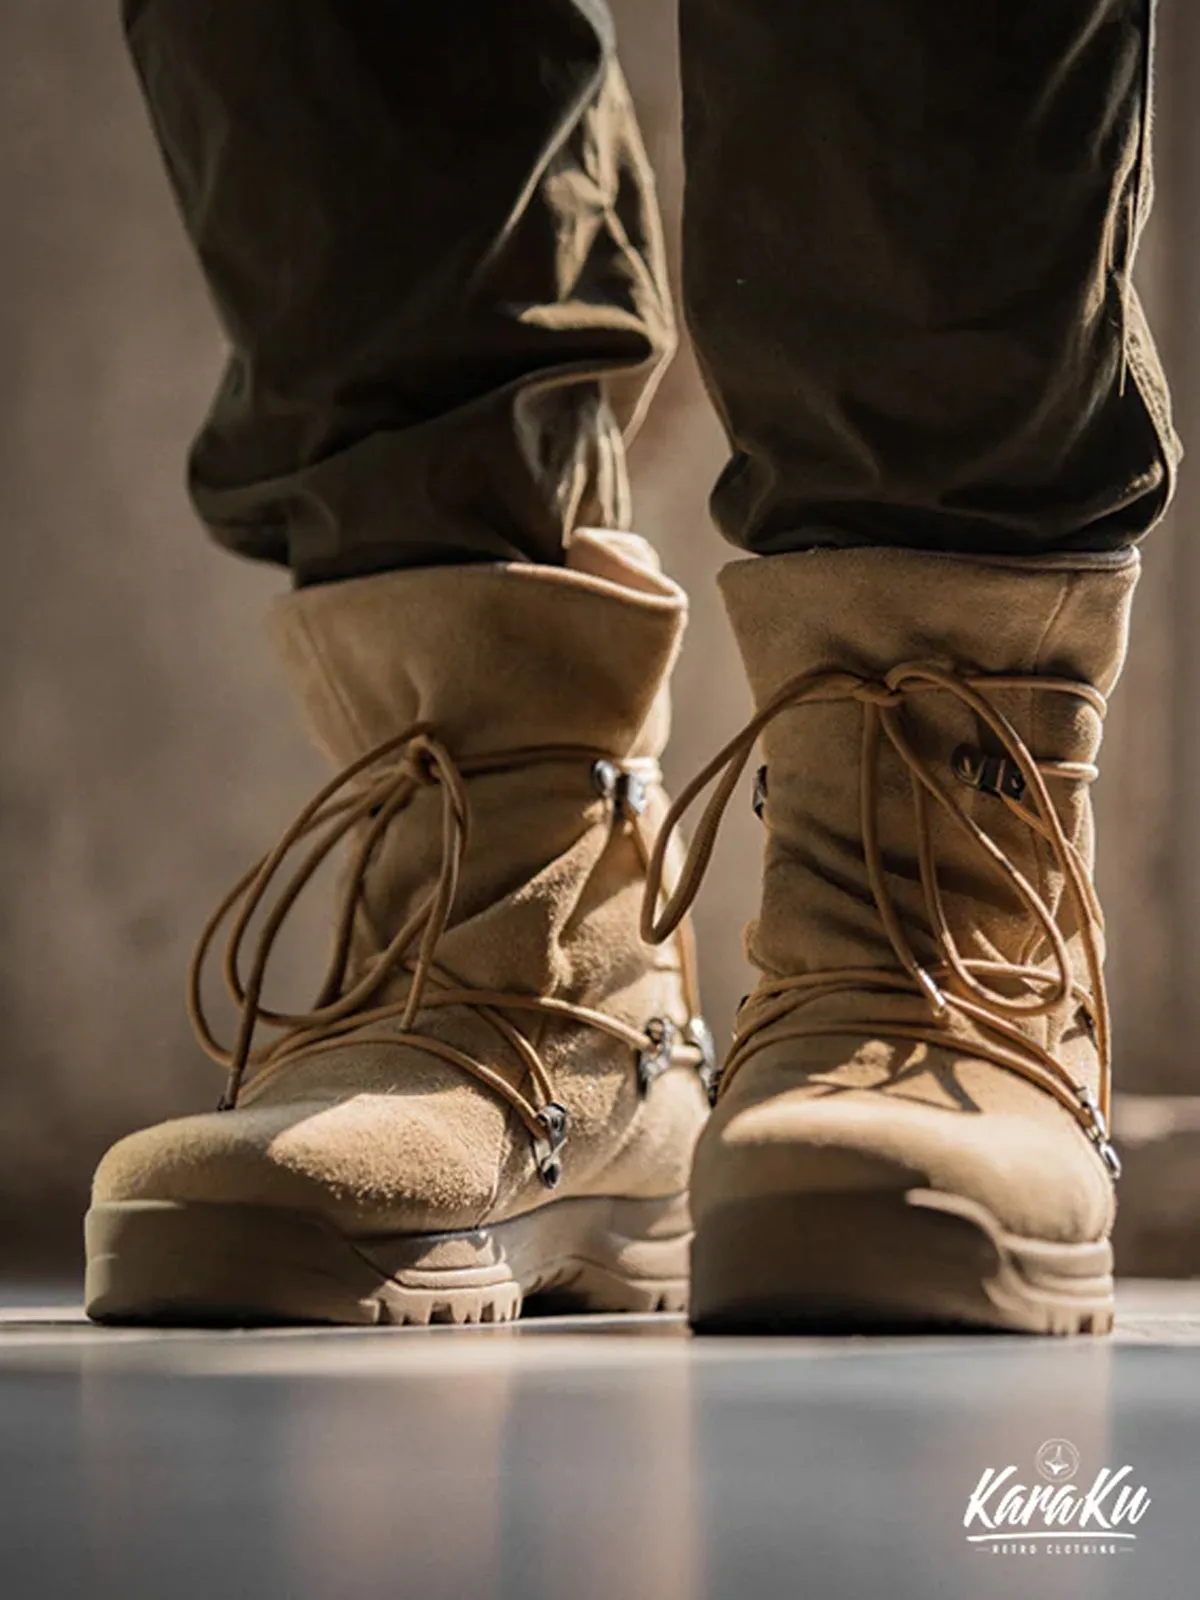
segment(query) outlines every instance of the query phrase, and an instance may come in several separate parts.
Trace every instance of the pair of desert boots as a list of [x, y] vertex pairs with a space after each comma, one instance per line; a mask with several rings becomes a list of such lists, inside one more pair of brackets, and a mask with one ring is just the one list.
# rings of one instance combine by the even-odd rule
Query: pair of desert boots
[[[879, 549], [824, 550], [739, 561], [723, 572], [722, 589], [753, 692], [756, 715], [670, 807], [659, 774], [687, 599], [635, 535], [578, 532], [562, 568], [507, 564], [421, 569], [301, 590], [280, 603], [273, 620], [286, 669], [338, 774], [227, 898], [202, 936], [189, 999], [201, 1041], [227, 1073], [221, 1106], [126, 1137], [100, 1163], [87, 1222], [89, 1313], [98, 1320], [219, 1324], [501, 1322], [539, 1305], [611, 1312], [685, 1309], [698, 1329], [972, 1327], [1051, 1333], [1104, 1332], [1111, 1324], [1115, 1156], [1108, 1138], [1109, 1038], [1089, 796], [1106, 704], [1124, 657], [1137, 555], [1008, 561]], [[760, 744], [755, 800], [766, 833], [761, 905], [747, 942], [760, 982], [738, 1011], [732, 1048], [718, 1059], [699, 1007], [689, 916], [726, 805]], [[344, 853], [328, 969], [311, 1009], [288, 1014], [266, 1001], [269, 954], [292, 905], [328, 856]], [[205, 1014], [204, 959], [220, 935], [237, 1019], [231, 1045], [219, 1044]], [[711, 789], [686, 857], [675, 825]]]

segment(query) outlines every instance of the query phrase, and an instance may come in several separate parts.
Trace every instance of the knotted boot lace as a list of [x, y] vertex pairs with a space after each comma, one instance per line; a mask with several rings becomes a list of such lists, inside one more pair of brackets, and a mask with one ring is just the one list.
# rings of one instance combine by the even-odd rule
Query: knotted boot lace
[[[654, 760], [622, 761], [583, 747], [550, 745], [493, 752], [457, 762], [429, 725], [417, 723], [376, 746], [344, 769], [304, 807], [274, 849], [244, 875], [217, 907], [200, 935], [189, 972], [188, 1009], [199, 1044], [229, 1074], [219, 1109], [234, 1110], [249, 1071], [259, 1083], [306, 1056], [334, 1047], [347, 1033], [416, 1048], [463, 1070], [510, 1105], [531, 1135], [541, 1177], [549, 1188], [559, 1182], [568, 1116], [537, 1048], [507, 1014], [527, 1014], [591, 1028], [628, 1047], [643, 1094], [670, 1065], [691, 1064], [707, 1078], [714, 1071], [711, 1037], [699, 1013], [695, 954], [690, 928], [676, 917], [681, 980], [689, 1015], [683, 1024], [666, 1017], [651, 1018], [641, 1031], [597, 1009], [549, 996], [469, 987], [437, 963], [437, 951], [452, 914], [471, 831], [468, 780], [533, 764], [576, 760], [590, 763], [594, 788], [630, 827], [645, 869], [651, 854], [640, 824], [647, 785], [660, 777]], [[374, 959], [353, 979], [348, 971], [355, 918], [370, 864], [384, 835], [422, 787], [438, 787], [442, 796], [440, 865], [434, 885]], [[291, 908], [331, 852], [355, 829], [360, 830], [338, 898], [331, 958], [311, 1009], [289, 1013], [271, 1008], [261, 999], [272, 949]], [[420, 1019], [447, 1007], [467, 1007], [486, 1021], [517, 1071], [512, 1077], [417, 1025]], [[231, 917], [222, 966], [226, 988], [241, 1013], [235, 1041], [228, 1049], [215, 1038], [204, 1009], [201, 983], [213, 940]], [[269, 896], [289, 857], [314, 834], [317, 838], [270, 903]], [[399, 999], [378, 1000], [383, 985], [407, 974], [407, 988]], [[265, 914], [244, 972], [243, 959], [251, 922], [260, 910]], [[279, 1030], [272, 1042], [254, 1044], [261, 1027]]]
[[[757, 1051], [782, 1039], [870, 1032], [956, 1050], [1022, 1076], [1058, 1099], [1093, 1142], [1114, 1180], [1121, 1169], [1109, 1137], [1111, 1041], [1101, 942], [1103, 919], [1086, 860], [1065, 833], [1047, 781], [1092, 782], [1098, 774], [1091, 764], [1037, 759], [1009, 720], [987, 696], [1007, 690], [1075, 696], [1103, 718], [1107, 702], [1095, 687], [1068, 679], [1019, 675], [963, 675], [926, 661], [900, 664], [879, 681], [842, 671], [817, 669], [790, 680], [681, 792], [667, 814], [648, 867], [641, 933], [650, 942], [664, 942], [680, 924], [696, 897], [726, 808], [760, 733], [784, 711], [805, 705], [853, 701], [863, 706], [860, 784], [861, 839], [868, 882], [897, 967], [849, 967], [762, 980], [744, 1011], [713, 1102]], [[954, 760], [959, 776], [992, 794], [1050, 847], [1079, 930], [1088, 984], [1075, 980], [1065, 938], [1052, 910], [997, 842], [966, 811], [913, 746], [906, 731], [905, 706], [912, 696], [949, 693], [991, 730], [1005, 754], [996, 758], [962, 750]], [[930, 806], [941, 806], [1014, 891], [1050, 945], [1049, 967], [964, 956], [946, 917], [930, 825]], [[922, 964], [889, 889], [879, 833], [879, 757], [885, 739], [909, 773], [921, 892], [938, 959]], [[1019, 1023], [1055, 1015], [1062, 1022], [1080, 1014], [1099, 1055], [1099, 1094], [1023, 1030]], [[918, 995], [928, 1008], [928, 1022], [805, 1020], [803, 1013], [813, 1002], [851, 993]], [[680, 820], [715, 779], [718, 784], [701, 817], [679, 882], [660, 909], [665, 856]]]

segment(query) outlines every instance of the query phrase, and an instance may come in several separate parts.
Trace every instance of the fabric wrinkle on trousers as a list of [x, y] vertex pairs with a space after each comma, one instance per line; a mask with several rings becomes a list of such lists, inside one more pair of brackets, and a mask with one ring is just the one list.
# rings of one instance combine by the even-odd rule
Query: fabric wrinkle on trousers
[[[244, 554], [289, 565], [302, 583], [401, 566], [483, 559], [559, 562], [573, 526], [628, 527], [631, 515], [625, 451], [675, 343], [653, 179], [601, 0], [452, 0], [430, 9], [387, 0], [263, 0], [222, 8], [197, 0], [125, 0], [128, 35], [176, 195], [232, 346], [225, 378], [190, 458], [196, 508], [220, 541]], [[702, 368], [732, 445], [712, 506], [727, 539], [754, 553], [865, 543], [1012, 555], [1121, 548], [1145, 534], [1167, 507], [1178, 458], [1165, 382], [1129, 274], [1150, 198], [1149, 106], [1153, 0], [976, 0], [843, 0], [833, 8], [768, 0], [680, 0], [686, 184], [684, 300]]]
[[177, 198], [233, 349], [223, 382], [190, 458], [190, 487], [199, 512], [219, 540], [242, 553], [289, 564], [303, 581], [448, 560], [518, 558], [560, 563], [565, 531], [575, 524], [622, 525], [630, 519], [624, 438], [635, 429], [676, 339], [652, 178], [604, 12], [565, 0], [463, 0], [426, 8], [377, 0], [253, 0], [219, 7], [202, 0], [125, 0], [126, 28]]

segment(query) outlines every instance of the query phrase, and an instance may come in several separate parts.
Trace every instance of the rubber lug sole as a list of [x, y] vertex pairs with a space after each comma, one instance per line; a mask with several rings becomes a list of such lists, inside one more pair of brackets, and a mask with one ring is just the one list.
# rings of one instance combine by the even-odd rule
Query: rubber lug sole
[[318, 1217], [298, 1212], [243, 1205], [158, 1202], [111, 1203], [94, 1206], [84, 1222], [88, 1261], [85, 1293], [87, 1313], [95, 1322], [198, 1326], [242, 1326], [307, 1323], [348, 1325], [509, 1323], [541, 1296], [553, 1296], [553, 1309], [600, 1312], [682, 1311], [686, 1308], [689, 1229], [686, 1195], [654, 1200], [583, 1198], [558, 1201], [504, 1222], [466, 1231], [351, 1239]]
[[981, 1330], [1046, 1335], [1105, 1334], [1112, 1329], [1114, 1310], [1111, 1246], [1105, 1241], [1072, 1245], [1007, 1235], [985, 1207], [963, 1198], [927, 1190], [909, 1192], [764, 1196], [716, 1210], [697, 1228], [692, 1257], [691, 1321], [697, 1332], [868, 1333]]

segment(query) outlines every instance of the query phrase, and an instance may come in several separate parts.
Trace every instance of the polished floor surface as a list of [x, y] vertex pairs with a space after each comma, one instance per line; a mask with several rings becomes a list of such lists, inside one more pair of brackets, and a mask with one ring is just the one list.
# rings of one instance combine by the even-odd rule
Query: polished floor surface
[[[523, 1597], [527, 1600], [689, 1600], [693, 1597], [929, 1600], [933, 1597], [1188, 1597], [1200, 1593], [1200, 1286], [1126, 1285], [1118, 1334], [1111, 1342], [928, 1338], [904, 1340], [694, 1340], [674, 1318], [545, 1320], [506, 1328], [202, 1333], [93, 1330], [60, 1294], [0, 1289], [0, 1596], [5, 1600], [201, 1600], [346, 1600]], [[1045, 1441], [1066, 1441], [1078, 1450], [1080, 1480], [1127, 1465], [1152, 1498], [1132, 1540], [1087, 1554], [1056, 1538], [1012, 1550], [968, 1540], [963, 1514], [984, 1470], [1014, 1464], [1022, 1481], [1036, 1484], [1035, 1456]]]

